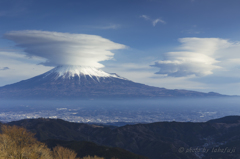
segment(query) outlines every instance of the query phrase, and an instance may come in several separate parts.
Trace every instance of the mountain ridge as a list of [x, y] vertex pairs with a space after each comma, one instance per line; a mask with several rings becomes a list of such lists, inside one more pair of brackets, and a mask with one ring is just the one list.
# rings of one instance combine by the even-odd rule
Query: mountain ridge
[[[240, 116], [236, 117], [229, 116], [223, 118], [211, 120], [215, 122], [159, 122], [144, 124], [127, 125], [120, 127], [111, 128], [107, 126], [99, 126], [80, 123], [73, 123], [58, 119], [46, 119], [42, 118], [38, 119], [26, 119], [7, 123], [7, 124], [21, 126], [36, 134], [36, 137], [41, 141], [51, 139], [63, 140], [68, 141], [74, 140], [79, 141], [89, 141], [101, 145], [113, 147], [118, 147], [134, 153], [148, 157], [151, 159], [163, 159], [167, 158], [171, 159], [175, 159], [179, 158], [184, 159], [195, 159], [228, 158], [237, 159], [240, 154]], [[207, 153], [202, 152], [198, 153], [183, 153], [179, 152], [180, 147], [186, 150], [192, 148], [204, 148], [208, 149], [219, 148], [217, 147], [223, 148], [236, 149], [235, 153], [214, 153], [210, 151]], [[223, 122], [228, 121], [228, 124]]]

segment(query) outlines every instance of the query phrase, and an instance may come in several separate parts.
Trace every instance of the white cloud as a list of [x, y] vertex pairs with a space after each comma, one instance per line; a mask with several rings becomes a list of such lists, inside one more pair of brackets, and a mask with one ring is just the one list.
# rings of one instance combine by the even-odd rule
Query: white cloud
[[4, 35], [5, 38], [13, 41], [20, 47], [24, 48], [24, 52], [29, 56], [34, 56], [41, 57], [47, 60], [41, 64], [46, 66], [67, 65], [76, 65], [97, 67], [99, 68], [104, 66], [98, 62], [112, 59], [114, 54], [111, 50], [122, 49], [127, 46], [121, 44], [115, 43], [109, 40], [96, 35], [79, 34], [75, 34], [54, 32], [43, 31], [31, 30], [27, 30], [25, 31], [15, 31], [9, 32]]
[[183, 38], [178, 40], [183, 44], [178, 48], [181, 51], [173, 52], [169, 52], [165, 54], [165, 60], [156, 61], [154, 65], [150, 65], [161, 69], [155, 74], [165, 74], [169, 76], [177, 77], [190, 76], [190, 75], [201, 76], [211, 75], [215, 69], [226, 69], [226, 67], [231, 66], [230, 62], [226, 62], [237, 58], [237, 55], [240, 59], [240, 55], [235, 53], [238, 53], [237, 48], [240, 49], [240, 43], [234, 43], [228, 41], [228, 40], [217, 38]]
[[160, 22], [160, 23], [165, 24], [166, 24], [166, 22], [160, 18], [155, 19], [151, 19], [149, 16], [145, 15], [141, 15], [140, 18], [144, 18], [146, 20], [151, 21], [153, 26], [157, 26], [155, 25]]

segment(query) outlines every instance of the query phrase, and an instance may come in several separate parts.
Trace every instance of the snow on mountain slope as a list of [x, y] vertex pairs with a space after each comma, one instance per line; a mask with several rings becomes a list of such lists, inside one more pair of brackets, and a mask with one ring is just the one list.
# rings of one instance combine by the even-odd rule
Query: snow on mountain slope
[[58, 66], [55, 68], [49, 71], [44, 74], [44, 77], [48, 77], [50, 75], [54, 74], [56, 75], [55, 79], [61, 78], [66, 79], [70, 79], [76, 76], [80, 77], [83, 76], [85, 77], [88, 76], [91, 78], [95, 77], [98, 80], [98, 82], [100, 77], [105, 78], [113, 77], [116, 78], [123, 79], [127, 80], [126, 79], [121, 77], [116, 74], [112, 73], [107, 73], [103, 71], [93, 67], [85, 67], [73, 65], [66, 65], [62, 66]]

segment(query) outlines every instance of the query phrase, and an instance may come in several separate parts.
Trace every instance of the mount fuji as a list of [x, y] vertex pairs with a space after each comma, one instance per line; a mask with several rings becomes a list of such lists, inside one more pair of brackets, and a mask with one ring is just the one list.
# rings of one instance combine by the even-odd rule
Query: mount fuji
[[0, 98], [3, 99], [70, 99], [97, 98], [124, 98], [129, 97], [134, 98], [153, 97], [196, 97], [219, 96], [224, 96], [213, 92], [205, 93], [193, 91], [183, 90], [173, 90], [145, 85], [145, 84], [136, 83], [125, 78], [121, 77], [116, 74], [112, 73], [107, 73], [101, 70], [92, 67], [72, 66], [57, 66], [57, 67], [45, 73], [29, 79], [25, 80], [12, 84], [0, 87]]

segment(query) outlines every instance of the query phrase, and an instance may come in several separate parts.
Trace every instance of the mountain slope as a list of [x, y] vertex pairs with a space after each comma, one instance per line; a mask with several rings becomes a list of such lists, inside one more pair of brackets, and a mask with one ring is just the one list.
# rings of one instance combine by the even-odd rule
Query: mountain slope
[[145, 84], [136, 83], [121, 77], [116, 74], [110, 74], [95, 68], [88, 67], [74, 66], [59, 66], [41, 75], [9, 85], [0, 88], [0, 98], [39, 98], [48, 99], [55, 98], [59, 99], [67, 98], [65, 99], [74, 98], [110, 98], [114, 97], [118, 98], [125, 97], [187, 97], [195, 97], [218, 96], [224, 96], [217, 93], [209, 92], [211, 93], [203, 93], [194, 91], [180, 90], [172, 90], [144, 85]]

